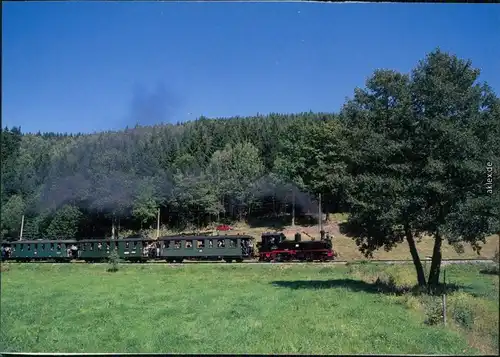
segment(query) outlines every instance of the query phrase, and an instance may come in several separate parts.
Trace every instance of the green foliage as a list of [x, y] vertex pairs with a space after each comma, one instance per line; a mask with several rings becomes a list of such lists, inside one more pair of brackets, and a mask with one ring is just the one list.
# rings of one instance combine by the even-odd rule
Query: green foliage
[[46, 236], [54, 239], [61, 238], [70, 239], [75, 238], [78, 230], [78, 226], [80, 221], [82, 217], [82, 214], [78, 208], [74, 206], [69, 205], [65, 205], [58, 210], [55, 214], [50, 223], [46, 231]]
[[441, 301], [437, 298], [427, 299], [425, 306], [425, 310], [426, 316], [425, 323], [432, 326], [434, 325], [438, 325], [443, 323], [443, 309]]
[[44, 232], [47, 232], [47, 229], [51, 223], [52, 217], [47, 213], [43, 213], [34, 217], [30, 216], [25, 218], [25, 222], [24, 226], [23, 237], [26, 239], [38, 239], [44, 236]]
[[109, 266], [107, 270], [109, 272], [116, 272], [119, 270], [119, 266], [120, 258], [117, 249], [113, 249], [110, 253], [108, 257]]
[[158, 205], [158, 195], [156, 191], [156, 187], [152, 179], [145, 179], [140, 182], [137, 188], [136, 194], [133, 201], [132, 215], [141, 221], [141, 226], [149, 222], [153, 221], [156, 217]]
[[466, 328], [471, 329], [472, 326], [474, 322], [474, 318], [473, 311], [469, 308], [471, 307], [464, 304], [457, 304], [454, 308], [452, 312], [453, 319], [459, 324], [463, 327]]
[[1, 211], [1, 229], [2, 237], [13, 238], [18, 238], [19, 236], [22, 218], [25, 208], [25, 204], [23, 199], [21, 195], [14, 195], [9, 198], [5, 204], [2, 204]]
[[[428, 55], [413, 71], [410, 76], [391, 71], [377, 71], [367, 82], [366, 89], [357, 89], [354, 98], [347, 103], [341, 114], [344, 136], [348, 143], [343, 157], [349, 176], [345, 186], [350, 209], [347, 227], [355, 237], [358, 247], [369, 256], [376, 249], [383, 247], [389, 250], [406, 238], [410, 241], [425, 234], [436, 237], [429, 279], [429, 284], [438, 285], [441, 259], [441, 239], [446, 238], [452, 243], [468, 242], [476, 248], [478, 242], [499, 230], [498, 193], [488, 194], [484, 187], [487, 162], [494, 162], [494, 167], [500, 166], [495, 150], [499, 149], [498, 99], [488, 86], [476, 83], [479, 72], [467, 62], [437, 50]], [[413, 258], [419, 275], [423, 270], [418, 263], [418, 253], [414, 251]]]

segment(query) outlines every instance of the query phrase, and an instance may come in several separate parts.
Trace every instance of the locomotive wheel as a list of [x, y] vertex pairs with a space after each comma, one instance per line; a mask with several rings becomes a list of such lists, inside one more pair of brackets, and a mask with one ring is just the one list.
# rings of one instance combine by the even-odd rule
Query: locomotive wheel
[[236, 260], [237, 263], [242, 263], [243, 261], [243, 259], [239, 258], [237, 259]]

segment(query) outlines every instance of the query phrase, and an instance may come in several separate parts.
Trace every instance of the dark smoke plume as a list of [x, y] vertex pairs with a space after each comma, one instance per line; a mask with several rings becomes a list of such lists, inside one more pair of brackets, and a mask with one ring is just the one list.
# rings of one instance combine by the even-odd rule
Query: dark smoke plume
[[[138, 188], [148, 183], [160, 198], [166, 198], [172, 187], [169, 173], [159, 167], [157, 162], [152, 162], [150, 157], [143, 157], [139, 143], [149, 137], [152, 131], [149, 126], [170, 122], [173, 114], [179, 105], [179, 99], [162, 83], [160, 83], [151, 92], [141, 85], [136, 85], [133, 89], [130, 112], [123, 127], [128, 126], [133, 128], [125, 131], [100, 133], [79, 137], [71, 147], [65, 148], [65, 152], [53, 160], [51, 172], [43, 186], [37, 210], [42, 211], [47, 209], [55, 210], [65, 204], [73, 204], [82, 209], [126, 215], [131, 210], [130, 206], [138, 192]], [[131, 157], [135, 158], [133, 165], [123, 159]]]
[[170, 91], [169, 91], [164, 83], [159, 83], [154, 90], [150, 91], [141, 85], [136, 85], [133, 90], [133, 95], [130, 110], [130, 114], [126, 125], [132, 126], [139, 125], [144, 126], [161, 124], [170, 122], [171, 119], [179, 106], [179, 98]]
[[254, 197], [260, 199], [274, 195], [276, 200], [284, 202], [291, 202], [294, 195], [295, 199], [295, 204], [297, 209], [300, 209], [304, 212], [310, 212], [313, 216], [317, 216], [319, 205], [317, 200], [309, 193], [301, 191], [299, 187], [291, 182], [282, 180], [272, 175], [265, 175], [259, 179], [254, 183], [252, 193]]

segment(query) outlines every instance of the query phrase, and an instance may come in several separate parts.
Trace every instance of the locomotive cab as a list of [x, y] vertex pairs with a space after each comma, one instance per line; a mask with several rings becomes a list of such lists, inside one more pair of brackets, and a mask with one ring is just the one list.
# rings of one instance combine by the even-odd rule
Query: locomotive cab
[[259, 248], [263, 251], [269, 251], [277, 248], [279, 244], [286, 240], [286, 236], [282, 233], [263, 233], [261, 237], [262, 241]]

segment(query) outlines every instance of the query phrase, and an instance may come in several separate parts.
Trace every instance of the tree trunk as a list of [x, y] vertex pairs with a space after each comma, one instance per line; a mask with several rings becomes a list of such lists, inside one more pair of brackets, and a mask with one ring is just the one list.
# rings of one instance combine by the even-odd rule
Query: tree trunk
[[408, 244], [413, 261], [416, 270], [417, 276], [418, 286], [426, 286], [426, 281], [425, 274], [422, 263], [419, 257], [415, 241], [409, 226], [405, 225], [405, 233]]
[[433, 288], [438, 287], [440, 274], [440, 269], [442, 258], [441, 245], [442, 247], [442, 237], [438, 231], [435, 235], [435, 239], [433, 251], [430, 271], [428, 280], [429, 290], [430, 293]]

